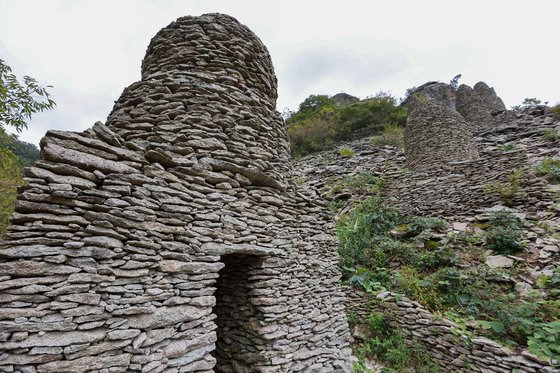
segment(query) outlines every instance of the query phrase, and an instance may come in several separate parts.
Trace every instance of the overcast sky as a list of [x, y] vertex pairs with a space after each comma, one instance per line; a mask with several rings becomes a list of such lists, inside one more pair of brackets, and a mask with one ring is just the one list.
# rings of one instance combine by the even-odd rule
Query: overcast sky
[[558, 46], [560, 34], [560, 0], [507, 1], [489, 0], [451, 1], [414, 0], [406, 1], [329, 1], [279, 0], [275, 1], [145, 0], [0, 0], [0, 57], [10, 65], [18, 76], [28, 75], [53, 86], [52, 95], [58, 106], [53, 111], [36, 115], [20, 138], [36, 144], [48, 129], [84, 130], [98, 120], [104, 121], [125, 86], [140, 79], [140, 65], [149, 41], [159, 29], [181, 16], [217, 12], [230, 14], [251, 28], [263, 41], [270, 51], [279, 81], [278, 109], [294, 108], [310, 94], [332, 94], [346, 92], [362, 98], [383, 90], [401, 98], [407, 88], [432, 80], [448, 81], [456, 74], [462, 73], [461, 83], [472, 85], [481, 79], [493, 86], [508, 106], [518, 104], [526, 97], [536, 97], [556, 104], [560, 99], [560, 50]]

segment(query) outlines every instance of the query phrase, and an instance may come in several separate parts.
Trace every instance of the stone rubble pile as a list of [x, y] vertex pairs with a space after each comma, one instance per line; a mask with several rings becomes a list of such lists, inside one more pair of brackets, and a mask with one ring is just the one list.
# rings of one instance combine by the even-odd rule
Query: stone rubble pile
[[42, 159], [26, 171], [27, 184], [20, 192], [8, 237], [0, 249], [0, 372], [42, 372], [349, 372], [349, 340], [332, 219], [319, 195], [311, 189], [299, 190], [292, 181], [288, 138], [276, 105], [276, 80], [269, 54], [260, 40], [246, 27], [227, 15], [210, 14], [199, 17], [182, 17], [154, 36], [142, 65], [142, 79], [125, 89], [107, 120], [82, 133], [50, 131], [42, 141]]

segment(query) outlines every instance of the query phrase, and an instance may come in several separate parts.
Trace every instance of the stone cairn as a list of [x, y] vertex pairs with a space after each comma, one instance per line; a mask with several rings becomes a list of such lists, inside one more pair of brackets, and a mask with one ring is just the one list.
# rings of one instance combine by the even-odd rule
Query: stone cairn
[[473, 137], [464, 118], [458, 112], [439, 102], [435, 99], [431, 99], [419, 93], [414, 93], [408, 99], [406, 103], [409, 113], [404, 133], [405, 152], [407, 167], [413, 170], [428, 168], [435, 165], [445, 164], [454, 161], [466, 161], [475, 160], [479, 157]]
[[151, 41], [142, 65], [142, 79], [125, 89], [107, 120], [82, 133], [50, 131], [42, 141], [42, 159], [26, 171], [27, 185], [20, 191], [9, 234], [0, 251], [0, 371], [5, 372], [328, 372], [349, 372], [349, 339], [332, 221], [324, 203], [313, 190], [298, 191], [292, 180], [288, 141], [282, 118], [276, 110], [276, 80], [269, 54], [259, 39], [246, 27], [227, 15], [210, 14], [199, 17], [182, 17], [159, 32]]

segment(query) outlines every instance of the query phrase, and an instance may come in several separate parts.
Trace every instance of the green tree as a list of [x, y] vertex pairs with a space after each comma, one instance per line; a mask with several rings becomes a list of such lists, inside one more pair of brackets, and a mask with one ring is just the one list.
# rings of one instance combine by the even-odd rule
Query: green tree
[[0, 131], [4, 133], [7, 126], [13, 127], [17, 132], [21, 132], [25, 128], [27, 128], [27, 122], [33, 114], [54, 108], [55, 104], [46, 89], [52, 86], [44, 86], [39, 84], [35, 79], [28, 76], [23, 76], [23, 84], [19, 82], [9, 66], [5, 62], [4, 60], [0, 59]]

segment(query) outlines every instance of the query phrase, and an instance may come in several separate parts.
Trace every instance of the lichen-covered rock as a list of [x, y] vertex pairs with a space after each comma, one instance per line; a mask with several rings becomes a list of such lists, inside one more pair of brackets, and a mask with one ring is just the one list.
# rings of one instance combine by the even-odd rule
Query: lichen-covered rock
[[428, 99], [418, 94], [410, 97], [408, 101], [411, 108], [407, 120], [404, 136], [406, 163], [409, 169], [423, 169], [434, 165], [445, 164], [455, 161], [464, 161], [475, 160], [479, 158], [474, 140], [463, 117], [457, 112], [434, 100]]
[[336, 105], [343, 105], [358, 101], [360, 100], [356, 97], [351, 95], [343, 92], [336, 94], [331, 98], [335, 101]]
[[489, 109], [481, 96], [473, 89], [469, 86], [464, 84], [458, 88], [456, 102], [457, 111], [462, 115], [471, 126], [476, 127], [482, 127], [493, 123], [494, 120]]
[[514, 119], [514, 115], [507, 110], [502, 100], [497, 95], [494, 89], [490, 87], [484, 82], [477, 82], [473, 88], [466, 85], [461, 85], [458, 89], [456, 95], [456, 108], [463, 116], [467, 121], [473, 131], [486, 128], [489, 126], [508, 122]]
[[227, 15], [210, 14], [199, 17], [182, 17], [154, 36], [142, 65], [142, 79], [125, 89], [107, 120], [82, 133], [50, 131], [42, 141], [42, 159], [26, 173], [28, 183], [20, 192], [8, 237], [0, 253], [0, 371], [53, 372], [72, 371], [261, 372], [291, 372], [296, 371], [349, 372], [349, 332], [344, 309], [333, 222], [324, 202], [311, 190], [298, 190], [292, 180], [288, 138], [280, 114], [275, 110], [276, 80], [269, 54], [259, 39], [246, 27]]
[[484, 82], [480, 81], [473, 86], [473, 90], [480, 96], [485, 103], [488, 109], [493, 113], [499, 113], [506, 110], [505, 104], [503, 102], [497, 95], [494, 88], [490, 87]]
[[[456, 96], [455, 89], [451, 85], [435, 81], [430, 81], [412, 90], [409, 95], [409, 98], [412, 98], [419, 95], [429, 100], [433, 100], [444, 106], [454, 110], [456, 109]], [[415, 104], [417, 101], [412, 99], [407, 99], [403, 104], [408, 107]]]

